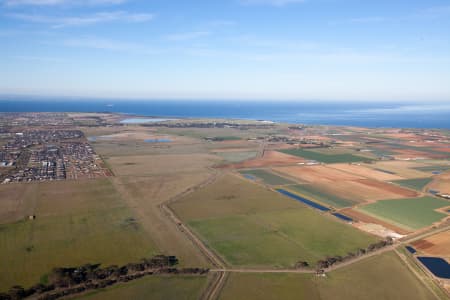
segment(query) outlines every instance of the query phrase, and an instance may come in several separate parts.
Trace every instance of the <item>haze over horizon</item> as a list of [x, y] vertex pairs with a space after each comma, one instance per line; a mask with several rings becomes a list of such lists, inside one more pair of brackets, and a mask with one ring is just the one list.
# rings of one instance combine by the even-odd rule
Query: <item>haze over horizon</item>
[[61, 0], [0, 0], [0, 94], [144, 99], [148, 98], [203, 99], [293, 99], [415, 101], [450, 101], [450, 5], [448, 1], [379, 1], [371, 3], [352, 0], [230, 0], [217, 1]]

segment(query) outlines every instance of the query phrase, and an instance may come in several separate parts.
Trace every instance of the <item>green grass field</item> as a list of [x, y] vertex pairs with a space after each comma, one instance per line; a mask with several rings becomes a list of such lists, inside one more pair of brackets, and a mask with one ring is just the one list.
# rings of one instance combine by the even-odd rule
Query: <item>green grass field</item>
[[290, 267], [300, 260], [307, 260], [312, 266], [318, 260], [328, 255], [344, 255], [361, 247], [365, 247], [376, 240], [374, 237], [359, 231], [330, 217], [326, 217], [294, 200], [288, 198], [233, 176], [228, 176], [190, 195], [186, 198], [171, 205], [177, 214], [191, 226], [210, 247], [215, 249], [230, 265], [260, 267], [265, 266]]
[[416, 178], [412, 179], [400, 180], [393, 181], [393, 182], [405, 187], [410, 188], [415, 190], [420, 191], [429, 183], [434, 179], [430, 177], [426, 178]]
[[325, 163], [340, 163], [353, 162], [370, 161], [371, 159], [364, 157], [358, 156], [351, 154], [325, 154], [313, 151], [306, 150], [300, 149], [286, 149], [278, 151], [288, 154], [293, 155], [304, 158], [310, 160], [314, 160]]
[[305, 197], [310, 198], [313, 200], [316, 200], [325, 204], [327, 204], [337, 208], [347, 207], [351, 206], [355, 204], [355, 202], [345, 199], [336, 196], [332, 194], [326, 193], [310, 184], [305, 184], [303, 185], [293, 185], [288, 187], [287, 189], [305, 196]]
[[76, 299], [97, 300], [123, 300], [121, 299], [145, 300], [149, 299], [156, 300], [195, 300], [200, 298], [202, 292], [206, 285], [207, 280], [207, 276], [149, 276], [137, 280], [122, 284], [112, 286], [105, 289], [91, 292]]
[[141, 227], [133, 218], [132, 214], [117, 195], [108, 179], [101, 180], [75, 181], [43, 183], [35, 185], [35, 194], [23, 200], [33, 207], [33, 212], [36, 216], [35, 220], [26, 220], [0, 225], [0, 256], [7, 259], [0, 259], [0, 290], [4, 290], [16, 284], [27, 286], [37, 283], [41, 277], [55, 267], [80, 265], [88, 263], [117, 264], [125, 264], [156, 253], [155, 247]]
[[211, 247], [217, 250], [231, 265], [248, 266], [264, 266], [287, 267], [294, 265], [299, 260], [308, 261], [312, 266], [318, 260], [327, 256], [344, 255], [348, 252], [367, 245], [376, 239], [339, 222], [321, 216], [313, 210], [304, 207], [297, 209], [271, 212], [248, 215], [239, 215], [210, 219], [190, 221], [189, 225], [196, 230]]
[[217, 141], [231, 141], [240, 140], [243, 138], [236, 136], [214, 136], [213, 139]]
[[446, 200], [430, 197], [423, 197], [421, 198], [412, 198], [380, 201], [363, 206], [359, 209], [365, 212], [392, 222], [402, 227], [415, 230], [431, 225], [431, 224], [440, 220], [447, 215], [433, 210], [450, 205], [450, 202]]
[[366, 259], [339, 270], [328, 273], [326, 278], [319, 278], [309, 274], [245, 274], [235, 273], [231, 274], [219, 298], [221, 300], [244, 300], [248, 299], [269, 300], [283, 299], [288, 300], [292, 299], [299, 300], [346, 300], [353, 299], [376, 300], [380, 299], [389, 300], [405, 299], [412, 300], [420, 300], [435, 299], [431, 293], [408, 269], [393, 251], [384, 254]]
[[292, 184], [296, 183], [292, 181], [280, 176], [274, 174], [268, 171], [263, 170], [259, 169], [255, 169], [253, 170], [247, 170], [239, 172], [242, 174], [246, 174], [251, 175], [263, 180], [266, 183], [270, 185], [279, 185]]

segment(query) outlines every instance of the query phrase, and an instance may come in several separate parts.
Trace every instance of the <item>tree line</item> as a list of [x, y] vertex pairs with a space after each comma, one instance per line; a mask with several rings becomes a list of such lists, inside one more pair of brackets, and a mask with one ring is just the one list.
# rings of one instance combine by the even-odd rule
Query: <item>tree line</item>
[[[338, 263], [342, 263], [367, 254], [388, 246], [392, 245], [394, 241], [389, 237], [384, 240], [374, 243], [370, 244], [367, 248], [360, 248], [354, 252], [350, 252], [344, 256], [336, 255], [338, 256], [329, 256], [316, 262], [316, 269], [318, 272], [328, 268]], [[298, 269], [309, 268], [310, 264], [306, 261], [298, 261], [294, 267]]]
[[29, 288], [24, 288], [21, 286], [15, 286], [5, 293], [0, 293], [0, 300], [15, 300], [24, 299], [31, 296], [40, 300], [51, 300], [95, 289], [100, 289], [122, 282], [126, 282], [150, 275], [167, 274], [183, 274], [202, 275], [208, 273], [209, 269], [197, 268], [182, 268], [180, 269], [173, 267], [178, 264], [178, 259], [174, 256], [157, 255], [153, 257], [143, 259], [139, 262], [131, 263], [121, 266], [114, 265], [102, 268], [100, 264], [88, 264], [77, 267], [64, 267], [54, 268], [48, 276], [48, 284], [39, 283]]

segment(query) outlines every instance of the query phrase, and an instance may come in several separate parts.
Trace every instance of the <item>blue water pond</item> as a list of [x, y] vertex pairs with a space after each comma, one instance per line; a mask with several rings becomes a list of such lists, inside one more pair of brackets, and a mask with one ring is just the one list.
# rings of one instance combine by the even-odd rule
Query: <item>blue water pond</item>
[[301, 202], [307, 205], [322, 211], [330, 211], [330, 209], [317, 203], [287, 191], [283, 189], [277, 189], [278, 192], [293, 199]]

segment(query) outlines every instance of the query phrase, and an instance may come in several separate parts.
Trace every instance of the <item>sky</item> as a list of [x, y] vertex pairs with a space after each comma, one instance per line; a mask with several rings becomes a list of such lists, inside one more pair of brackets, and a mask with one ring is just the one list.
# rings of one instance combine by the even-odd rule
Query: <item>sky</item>
[[27, 95], [149, 99], [230, 99], [399, 101], [450, 101], [450, 0], [436, 0], [240, 0], [0, 0], [0, 95]]

